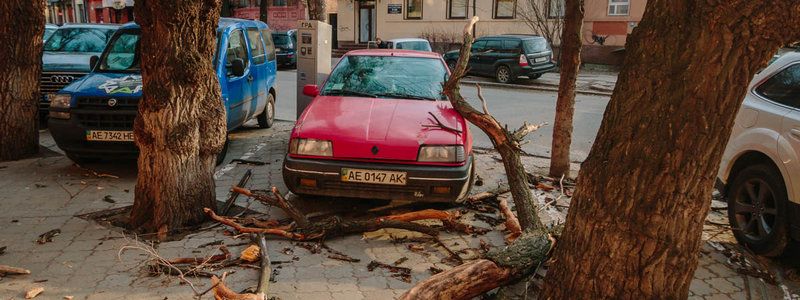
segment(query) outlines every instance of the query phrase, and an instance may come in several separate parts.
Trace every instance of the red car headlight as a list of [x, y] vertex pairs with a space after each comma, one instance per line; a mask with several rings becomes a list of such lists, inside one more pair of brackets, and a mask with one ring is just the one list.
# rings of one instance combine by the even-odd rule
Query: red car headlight
[[291, 140], [290, 144], [289, 149], [290, 154], [300, 155], [317, 156], [332, 156], [332, 145], [331, 141], [326, 140], [308, 139], [304, 139], [299, 138]]
[[464, 147], [460, 145], [434, 146], [424, 145], [420, 147], [417, 161], [423, 162], [448, 162], [453, 163], [458, 162], [462, 162], [466, 160]]

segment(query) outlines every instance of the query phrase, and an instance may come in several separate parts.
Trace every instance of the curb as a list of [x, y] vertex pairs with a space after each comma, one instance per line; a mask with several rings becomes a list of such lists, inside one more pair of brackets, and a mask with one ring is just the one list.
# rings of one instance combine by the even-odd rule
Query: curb
[[[469, 80], [465, 80], [460, 83], [465, 84], [479, 84], [482, 86], [486, 86], [503, 88], [514, 89], [521, 89], [536, 90], [545, 91], [558, 92], [558, 88], [556, 87], [537, 85], [506, 84], [491, 82], [477, 81]], [[577, 95], [578, 94], [592, 95], [599, 96], [610, 96], [613, 94], [609, 92], [594, 91], [580, 90], [576, 90]]]

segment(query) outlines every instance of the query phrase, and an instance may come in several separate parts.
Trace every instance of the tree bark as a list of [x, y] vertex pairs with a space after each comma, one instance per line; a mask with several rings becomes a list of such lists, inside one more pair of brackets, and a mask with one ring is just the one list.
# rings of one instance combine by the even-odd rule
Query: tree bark
[[37, 153], [39, 147], [38, 118], [39, 90], [41, 71], [44, 23], [44, 1], [16, 0], [5, 0], [0, 2], [0, 38], [0, 62], [0, 118], [0, 161], [15, 160]]
[[[485, 105], [483, 113], [477, 110], [464, 100], [460, 93], [460, 81], [466, 74], [467, 63], [470, 56], [470, 48], [474, 39], [472, 35], [472, 30], [479, 18], [474, 16], [465, 27], [463, 31], [464, 40], [459, 55], [459, 59], [451, 76], [444, 85], [443, 92], [448, 98], [454, 109], [466, 119], [486, 133], [501, 156], [512, 196], [519, 219], [520, 224], [523, 230], [543, 230], [544, 227], [536, 214], [533, 198], [527, 183], [527, 176], [520, 158], [520, 141], [530, 132], [536, 130], [538, 126], [525, 124], [514, 132], [509, 132], [488, 112]], [[478, 86], [478, 95], [482, 102], [485, 102]]]
[[647, 4], [644, 18], [628, 40], [625, 63], [589, 157], [582, 166], [564, 231], [554, 252], [555, 265], [547, 273], [543, 298], [562, 299], [619, 299], [686, 298], [697, 263], [703, 223], [709, 209], [713, 182], [736, 115], [751, 78], [784, 43], [800, 39], [800, 22], [792, 21], [800, 12], [800, 2], [787, 0], [763, 2], [743, 1], [650, 0]]
[[259, 5], [259, 17], [260, 21], [265, 22], [263, 23], [269, 24], [268, 21], [268, 2], [271, 0], [261, 0], [260, 4]]
[[206, 218], [203, 207], [216, 208], [213, 173], [217, 154], [222, 150], [226, 132], [225, 113], [220, 96], [220, 88], [212, 63], [216, 45], [215, 32], [219, 20], [220, 4], [218, 0], [191, 1], [139, 0], [135, 8], [138, 22], [142, 29], [140, 44], [142, 63], [143, 95], [134, 125], [135, 140], [140, 152], [138, 160], [138, 174], [131, 220], [132, 227], [148, 232], [158, 231], [161, 239], [169, 231], [200, 222]]
[[560, 52], [560, 76], [559, 91], [556, 106], [556, 114], [554, 122], [549, 175], [557, 179], [564, 175], [569, 176], [570, 170], [570, 149], [573, 127], [573, 120], [576, 84], [577, 77], [581, 63], [580, 59], [582, 43], [581, 38], [582, 25], [584, 16], [584, 0], [565, 0], [565, 7], [564, 28], [562, 32]]

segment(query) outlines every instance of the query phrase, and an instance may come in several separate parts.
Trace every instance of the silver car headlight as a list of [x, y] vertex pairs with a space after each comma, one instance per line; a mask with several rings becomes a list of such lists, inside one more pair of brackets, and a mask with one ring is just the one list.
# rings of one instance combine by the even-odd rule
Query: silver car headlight
[[449, 162], [453, 163], [458, 162], [462, 162], [466, 160], [464, 147], [460, 145], [451, 145], [447, 146], [421, 146], [419, 152], [417, 160], [421, 162]]
[[50, 102], [50, 107], [53, 108], [70, 108], [71, 96], [68, 94], [51, 94], [47, 97]]
[[290, 144], [289, 150], [291, 154], [299, 155], [318, 156], [332, 156], [332, 145], [331, 141], [326, 140], [308, 139], [303, 139], [299, 138], [297, 139], [293, 139]]

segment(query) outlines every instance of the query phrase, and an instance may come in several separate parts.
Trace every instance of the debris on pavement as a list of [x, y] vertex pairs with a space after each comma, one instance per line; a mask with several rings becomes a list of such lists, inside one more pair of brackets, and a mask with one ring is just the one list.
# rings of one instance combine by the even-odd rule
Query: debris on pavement
[[32, 273], [29, 270], [21, 268], [4, 265], [0, 265], [0, 275], [4, 276], [7, 275], [27, 275]]
[[244, 164], [260, 166], [266, 165], [271, 163], [268, 162], [252, 160], [241, 159], [237, 158], [238, 159], [233, 159], [232, 158], [231, 163]]
[[110, 195], [105, 195], [102, 200], [106, 202], [114, 204], [115, 203], [117, 202], [112, 198], [112, 196]]
[[32, 299], [36, 297], [44, 291], [44, 287], [36, 287], [29, 289], [25, 294], [25, 299]]
[[368, 271], [373, 271], [378, 268], [382, 268], [388, 270], [391, 274], [390, 276], [398, 279], [404, 282], [409, 283], [411, 282], [411, 269], [403, 267], [394, 266], [379, 262], [374, 260], [369, 263], [367, 267]]
[[61, 234], [61, 230], [59, 229], [53, 229], [38, 236], [37, 242], [39, 244], [44, 244], [50, 242], [52, 242], [53, 237], [57, 236]]

